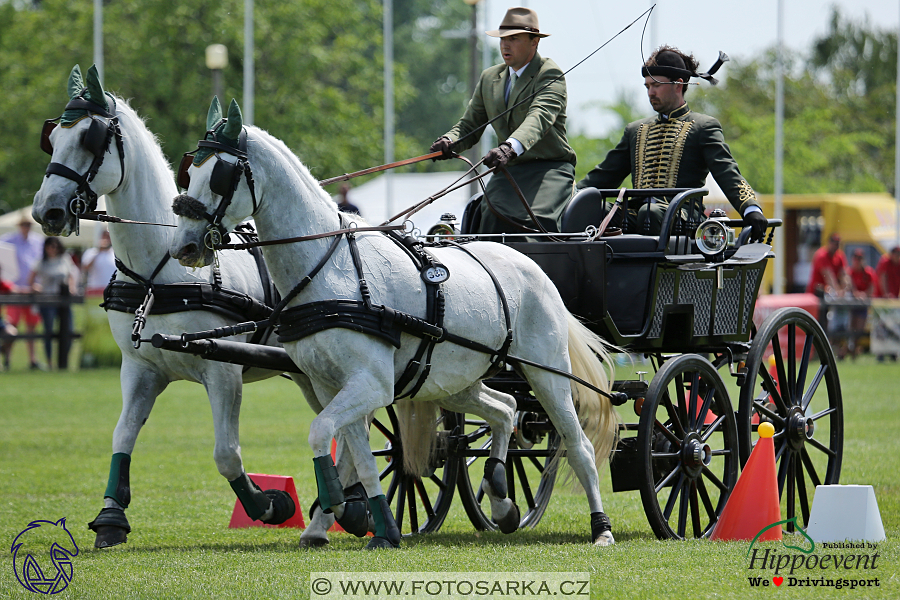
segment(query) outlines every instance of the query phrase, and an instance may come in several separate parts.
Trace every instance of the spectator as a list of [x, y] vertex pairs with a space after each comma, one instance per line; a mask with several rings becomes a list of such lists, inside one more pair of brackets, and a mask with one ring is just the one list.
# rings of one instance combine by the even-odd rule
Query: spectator
[[[15, 327], [6, 322], [3, 317], [2, 306], [0, 304], [0, 353], [3, 359], [3, 368], [8, 371], [10, 368], [10, 359], [13, 337], [17, 335], [17, 331]], [[12, 283], [1, 278], [0, 276], [0, 294], [9, 294], [13, 292], [14, 288]]]
[[[30, 291], [29, 276], [36, 262], [41, 258], [43, 243], [41, 235], [32, 231], [32, 222], [24, 213], [18, 224], [18, 231], [0, 237], [0, 241], [9, 243], [15, 247], [18, 275], [13, 282], [14, 291], [26, 293]], [[10, 325], [18, 327], [20, 322], [24, 322], [28, 334], [33, 335], [37, 324], [40, 322], [40, 314], [30, 305], [12, 305], [7, 307], [7, 318]], [[36, 369], [40, 368], [35, 356], [34, 340], [29, 338], [26, 342], [31, 369]]]
[[880, 293], [881, 297], [892, 298], [896, 298], [900, 297], [900, 245], [892, 249], [889, 253], [882, 256], [876, 268], [876, 272], [878, 280]]
[[[851, 282], [851, 290], [854, 297], [859, 300], [867, 300], [876, 296], [877, 281], [874, 269], [865, 264], [865, 254], [862, 249], [858, 248], [853, 252], [849, 274]], [[850, 327], [851, 333], [849, 341], [851, 356], [856, 357], [860, 352], [859, 338], [865, 335], [866, 325], [868, 314], [868, 302], [865, 306], [854, 307], [851, 311], [851, 320]]]
[[875, 270], [865, 264], [865, 255], [863, 250], [858, 248], [853, 252], [849, 274], [852, 285], [852, 293], [854, 297], [861, 299], [868, 299], [876, 296], [877, 286], [877, 280]]
[[339, 192], [339, 199], [337, 203], [338, 209], [340, 211], [346, 213], [361, 215], [359, 208], [350, 202], [348, 198], [348, 194], [351, 186], [345, 183], [341, 185]]
[[[45, 239], [42, 258], [35, 266], [29, 277], [29, 285], [33, 291], [64, 296], [77, 293], [76, 280], [77, 268], [58, 237], [49, 237]], [[52, 347], [54, 322], [59, 319], [59, 337], [60, 341], [58, 350], [57, 367], [62, 370], [67, 369], [72, 329], [72, 313], [70, 304], [55, 306], [41, 306], [40, 312], [44, 328], [44, 349], [48, 366], [52, 365]]]
[[827, 245], [820, 248], [813, 255], [811, 276], [806, 291], [808, 293], [813, 293], [821, 297], [826, 294], [842, 298], [849, 289], [847, 273], [847, 262], [844, 254], [840, 249], [840, 235], [832, 234], [829, 238]]
[[82, 256], [82, 274], [85, 278], [85, 294], [89, 296], [101, 296], [104, 290], [116, 272], [114, 251], [111, 246], [110, 233], [104, 229], [101, 234], [98, 246], [86, 250]]

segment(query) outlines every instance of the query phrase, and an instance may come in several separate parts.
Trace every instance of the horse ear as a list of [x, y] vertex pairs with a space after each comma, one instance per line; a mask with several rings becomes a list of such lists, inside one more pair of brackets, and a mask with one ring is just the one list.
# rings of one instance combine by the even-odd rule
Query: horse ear
[[226, 137], [230, 139], [238, 139], [243, 126], [242, 115], [241, 111], [235, 99], [232, 99], [228, 111], [228, 119], [222, 133]]
[[88, 71], [86, 81], [88, 90], [86, 96], [91, 101], [109, 111], [109, 105], [102, 87], [99, 76], [99, 72], [95, 65], [92, 65]]
[[221, 107], [217, 96], [214, 96], [209, 109], [206, 127], [207, 131], [211, 130], [218, 124], [222, 117]]
[[67, 90], [70, 99], [76, 97], [81, 91], [85, 87], [84, 84], [80, 67], [77, 63], [73, 68], [68, 79]]
[[63, 517], [56, 522], [55, 525], [65, 527], [66, 521], [66, 517]]

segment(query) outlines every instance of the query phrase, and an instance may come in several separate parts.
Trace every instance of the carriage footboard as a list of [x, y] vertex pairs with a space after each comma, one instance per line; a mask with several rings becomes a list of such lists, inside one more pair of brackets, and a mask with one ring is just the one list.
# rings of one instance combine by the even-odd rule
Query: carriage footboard
[[247, 343], [221, 340], [205, 339], [183, 343], [181, 336], [157, 334], [153, 335], [151, 342], [154, 347], [172, 351], [197, 355], [205, 359], [277, 371], [303, 374], [301, 370], [294, 364], [284, 349]]

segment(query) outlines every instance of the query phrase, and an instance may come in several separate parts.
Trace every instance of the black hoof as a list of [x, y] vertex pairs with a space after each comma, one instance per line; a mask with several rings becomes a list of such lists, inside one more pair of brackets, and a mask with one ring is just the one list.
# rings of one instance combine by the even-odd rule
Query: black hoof
[[280, 490], [270, 489], [264, 492], [272, 503], [273, 513], [271, 517], [263, 522], [267, 524], [274, 525], [282, 524], [294, 516], [296, 509], [295, 503], [288, 493]]
[[94, 546], [99, 549], [112, 547], [127, 542], [127, 531], [121, 528], [113, 526], [101, 526], [96, 528], [96, 537]]
[[399, 544], [395, 544], [386, 538], [380, 537], [373, 537], [365, 547], [366, 550], [389, 549], [397, 549], [399, 546]]
[[517, 505], [513, 502], [513, 509], [509, 511], [505, 517], [501, 518], [501, 520], [496, 522], [501, 532], [505, 534], [511, 534], [518, 530], [520, 521], [520, 511]]
[[96, 532], [95, 548], [105, 548], [115, 546], [127, 542], [127, 534], [131, 532], [130, 526], [123, 510], [118, 508], [104, 508], [92, 522], [88, 523], [88, 528]]
[[320, 548], [327, 546], [329, 544], [329, 540], [326, 538], [315, 537], [303, 539], [302, 536], [299, 542], [299, 546], [301, 549]]

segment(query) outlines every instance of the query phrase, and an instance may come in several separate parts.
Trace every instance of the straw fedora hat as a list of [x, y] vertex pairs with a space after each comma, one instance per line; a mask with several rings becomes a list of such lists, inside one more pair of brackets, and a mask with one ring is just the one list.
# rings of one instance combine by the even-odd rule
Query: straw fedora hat
[[551, 35], [549, 34], [540, 32], [539, 27], [538, 17], [535, 11], [531, 9], [523, 7], [515, 7], [508, 9], [504, 17], [498, 30], [486, 31], [486, 34], [493, 37], [504, 37], [522, 33], [528, 33], [542, 38]]

